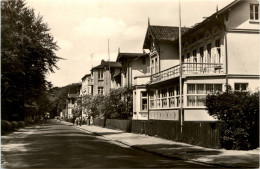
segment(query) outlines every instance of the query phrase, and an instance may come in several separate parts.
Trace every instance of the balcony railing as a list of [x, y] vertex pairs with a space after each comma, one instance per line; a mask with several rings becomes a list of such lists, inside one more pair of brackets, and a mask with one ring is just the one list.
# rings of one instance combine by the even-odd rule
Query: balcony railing
[[[183, 75], [198, 74], [216, 74], [223, 73], [223, 64], [219, 63], [183, 63], [182, 66], [182, 73]], [[162, 81], [170, 79], [176, 77], [180, 75], [180, 65], [176, 65], [176, 66], [170, 68], [162, 71], [155, 74], [151, 75], [151, 83], [159, 82]]]

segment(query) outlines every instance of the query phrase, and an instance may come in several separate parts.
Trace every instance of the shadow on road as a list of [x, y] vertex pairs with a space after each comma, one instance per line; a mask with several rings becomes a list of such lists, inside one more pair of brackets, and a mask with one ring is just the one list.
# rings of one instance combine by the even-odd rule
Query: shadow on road
[[[192, 164], [179, 160], [175, 160], [169, 159], [128, 147], [114, 144], [110, 141], [101, 139], [90, 133], [86, 133], [71, 127], [55, 123], [53, 124], [44, 124], [40, 126], [26, 129], [21, 133], [15, 133], [9, 138], [3, 138], [11, 140], [9, 142], [2, 146], [2, 156], [5, 162], [1, 167], [8, 168], [83, 168], [94, 168], [99, 167], [104, 168], [128, 168], [132, 167], [139, 168], [166, 168], [170, 167], [187, 168], [194, 168], [198, 167], [200, 168], [204, 165]], [[119, 132], [111, 133], [112, 134], [116, 134]], [[27, 134], [27, 137], [23, 136]], [[155, 146], [150, 148], [156, 148]]]

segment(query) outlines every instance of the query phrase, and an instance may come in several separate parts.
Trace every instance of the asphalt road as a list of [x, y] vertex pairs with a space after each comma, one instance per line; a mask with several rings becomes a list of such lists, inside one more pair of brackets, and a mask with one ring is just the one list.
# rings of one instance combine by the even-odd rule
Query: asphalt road
[[62, 125], [64, 124], [49, 121], [48, 123], [40, 126], [28, 127], [17, 132], [2, 137], [2, 167], [5, 168], [176, 168], [210, 168], [208, 166], [180, 160], [165, 158], [120, 144], [103, 138], [81, 130], [77, 129], [72, 126]]

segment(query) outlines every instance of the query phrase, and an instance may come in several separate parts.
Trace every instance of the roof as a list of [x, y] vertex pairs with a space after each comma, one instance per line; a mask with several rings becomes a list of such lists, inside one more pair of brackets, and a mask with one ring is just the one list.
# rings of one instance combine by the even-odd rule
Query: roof
[[[151, 36], [155, 41], [174, 41], [178, 38], [179, 34], [179, 27], [167, 26], [162, 26], [148, 25], [148, 26], [144, 42], [143, 47], [144, 48], [149, 48], [149, 40]], [[182, 27], [181, 32], [182, 30], [182, 34], [188, 30], [190, 28]]]
[[84, 75], [81, 79], [82, 81], [86, 79], [87, 77], [91, 76], [91, 74], [88, 74]]
[[109, 67], [111, 68], [121, 68], [122, 67], [121, 63], [112, 61], [106, 61], [102, 60], [100, 65], [97, 66], [92, 68], [91, 70], [96, 69], [101, 69], [107, 67], [111, 66]]
[[210, 21], [215, 20], [221, 15], [226, 14], [224, 13], [229, 12], [230, 9], [239, 3], [243, 1], [244, 0], [236, 0], [232, 2], [220, 10], [214, 13], [210, 16], [206, 18], [206, 19], [201, 22], [196, 24], [182, 35], [185, 36], [198, 29], [201, 27], [205, 26], [204, 25], [209, 23]]
[[122, 58], [134, 58], [132, 59], [144, 56], [148, 55], [145, 53], [118, 53], [117, 60], [115, 61], [119, 62]]

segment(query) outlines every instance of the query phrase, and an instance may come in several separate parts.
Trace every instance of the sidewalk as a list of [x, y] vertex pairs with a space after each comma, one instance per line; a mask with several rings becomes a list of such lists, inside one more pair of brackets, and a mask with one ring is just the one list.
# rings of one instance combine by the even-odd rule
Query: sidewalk
[[[225, 167], [231, 167], [254, 168], [259, 168], [259, 149], [252, 150], [248, 151], [226, 150], [222, 149], [213, 149], [201, 147], [183, 143], [168, 140], [150, 136], [138, 134], [124, 132], [122, 131], [109, 129], [96, 126], [90, 126], [85, 125], [81, 126], [74, 126], [74, 127], [82, 129], [111, 140], [119, 142], [126, 145], [163, 156], [173, 158], [181, 159], [186, 160], [208, 164]], [[67, 122], [61, 122], [67, 125], [72, 124]]]

